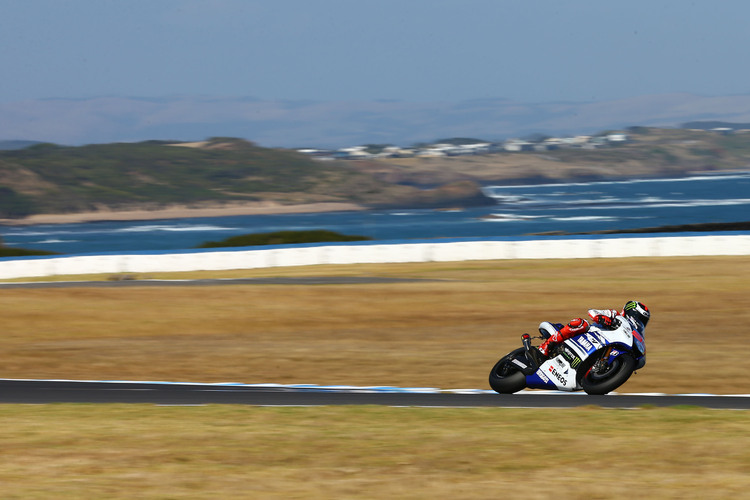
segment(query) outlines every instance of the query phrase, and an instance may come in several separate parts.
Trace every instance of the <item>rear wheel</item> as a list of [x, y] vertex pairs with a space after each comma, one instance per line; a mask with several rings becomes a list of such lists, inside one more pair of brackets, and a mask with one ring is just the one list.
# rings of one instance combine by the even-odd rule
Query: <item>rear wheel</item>
[[633, 357], [627, 354], [622, 354], [609, 363], [604, 359], [600, 358], [596, 360], [588, 371], [586, 372], [581, 381], [581, 386], [586, 393], [592, 395], [601, 395], [609, 393], [623, 384], [627, 381], [635, 369], [636, 363]]
[[501, 394], [510, 394], [520, 391], [526, 387], [526, 377], [512, 361], [516, 357], [523, 357], [524, 348], [520, 348], [513, 351], [499, 360], [495, 365], [489, 375], [489, 383], [492, 389]]

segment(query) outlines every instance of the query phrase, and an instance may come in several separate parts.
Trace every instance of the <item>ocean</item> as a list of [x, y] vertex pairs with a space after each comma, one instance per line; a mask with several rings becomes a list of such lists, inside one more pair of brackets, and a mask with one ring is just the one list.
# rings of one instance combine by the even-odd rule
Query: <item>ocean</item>
[[376, 240], [400, 240], [442, 238], [519, 237], [553, 231], [578, 232], [619, 229], [627, 229], [699, 223], [750, 221], [750, 171], [676, 178], [495, 186], [484, 187], [485, 192], [497, 200], [497, 205], [453, 210], [377, 210], [358, 212], [238, 216], [171, 219], [123, 222], [119, 221], [25, 226], [0, 226], [0, 235], [8, 246], [39, 249], [69, 254], [178, 250], [193, 248], [203, 242], [220, 240], [237, 235], [287, 230], [326, 229], [346, 234], [370, 236]]

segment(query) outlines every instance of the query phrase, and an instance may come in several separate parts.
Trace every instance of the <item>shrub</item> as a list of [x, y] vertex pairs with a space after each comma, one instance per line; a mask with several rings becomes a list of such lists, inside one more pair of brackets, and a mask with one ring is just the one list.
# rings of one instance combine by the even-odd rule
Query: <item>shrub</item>
[[327, 242], [358, 241], [369, 240], [373, 239], [365, 236], [349, 235], [345, 235], [331, 231], [325, 230], [309, 230], [305, 231], [283, 231], [267, 233], [256, 233], [231, 237], [221, 241], [209, 241], [201, 244], [196, 248], [236, 247], [308, 243]]
[[0, 258], [7, 257], [31, 256], [46, 255], [55, 255], [58, 253], [48, 251], [18, 248], [6, 247], [0, 247]]

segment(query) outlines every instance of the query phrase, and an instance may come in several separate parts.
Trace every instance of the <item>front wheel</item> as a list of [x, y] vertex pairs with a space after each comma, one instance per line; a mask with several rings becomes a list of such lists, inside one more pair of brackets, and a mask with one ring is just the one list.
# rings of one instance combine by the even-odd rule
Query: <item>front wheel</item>
[[635, 369], [636, 363], [634, 358], [627, 354], [622, 354], [616, 358], [609, 364], [606, 359], [598, 359], [585, 374], [581, 381], [581, 385], [584, 391], [590, 395], [603, 395], [609, 393], [623, 384], [627, 381]]
[[489, 376], [489, 383], [492, 389], [501, 394], [510, 394], [520, 391], [526, 387], [526, 377], [512, 361], [515, 357], [523, 356], [525, 348], [520, 348], [513, 351], [499, 360], [492, 369]]

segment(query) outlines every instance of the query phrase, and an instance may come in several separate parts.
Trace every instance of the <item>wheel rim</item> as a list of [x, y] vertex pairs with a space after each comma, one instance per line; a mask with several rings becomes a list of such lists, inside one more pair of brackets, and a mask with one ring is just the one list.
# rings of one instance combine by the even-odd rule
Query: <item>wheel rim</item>
[[604, 359], [599, 359], [592, 367], [587, 375], [590, 380], [596, 382], [600, 382], [610, 377], [616, 373], [621, 362], [618, 358], [608, 365]]
[[514, 368], [511, 363], [505, 362], [495, 370], [495, 374], [500, 377], [506, 377], [519, 370], [512, 369]]

